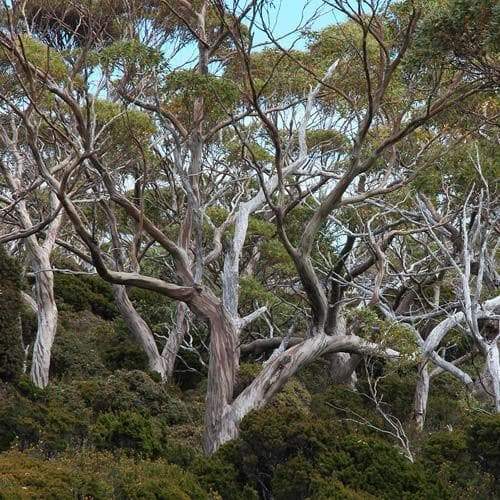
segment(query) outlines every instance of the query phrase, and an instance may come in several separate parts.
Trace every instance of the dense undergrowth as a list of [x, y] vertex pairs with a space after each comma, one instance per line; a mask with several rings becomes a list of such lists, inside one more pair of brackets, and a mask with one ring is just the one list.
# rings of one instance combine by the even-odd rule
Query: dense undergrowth
[[[461, 396], [453, 381], [444, 377], [435, 381], [431, 395], [427, 432], [420, 436], [408, 431], [414, 462], [407, 460], [394, 437], [385, 433], [384, 421], [364, 394], [366, 382], [361, 378], [358, 392], [329, 384], [326, 366], [316, 363], [290, 382], [270, 406], [249, 415], [243, 422], [239, 439], [221, 448], [212, 458], [203, 456], [201, 449], [204, 391], [203, 372], [197, 378], [178, 370], [176, 384], [166, 385], [146, 371], [146, 360], [124, 329], [109, 299], [109, 289], [89, 279], [83, 286], [84, 307], [76, 301], [66, 278], [56, 284], [60, 313], [60, 326], [53, 354], [51, 385], [45, 390], [36, 389], [26, 377], [4, 376], [0, 388], [0, 498], [107, 499], [113, 498], [170, 499], [196, 498], [231, 499], [273, 498], [278, 499], [348, 499], [393, 498], [416, 499], [493, 498], [500, 493], [500, 418], [475, 411]], [[388, 411], [403, 422], [408, 422], [414, 385], [412, 371], [404, 368], [388, 370], [379, 385]], [[236, 392], [243, 390], [260, 368], [249, 362], [242, 365]], [[25, 311], [23, 336], [28, 343], [34, 320]]]

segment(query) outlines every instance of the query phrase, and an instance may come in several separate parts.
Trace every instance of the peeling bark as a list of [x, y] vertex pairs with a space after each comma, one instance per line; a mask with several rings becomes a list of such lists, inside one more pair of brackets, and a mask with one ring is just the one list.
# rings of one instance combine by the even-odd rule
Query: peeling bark
[[236, 326], [220, 305], [219, 313], [210, 318], [210, 354], [205, 415], [205, 429], [203, 444], [205, 452], [210, 454], [216, 451], [221, 444], [236, 437], [238, 432], [238, 426], [230, 416], [230, 404], [232, 400], [235, 380], [239, 365], [238, 332]]

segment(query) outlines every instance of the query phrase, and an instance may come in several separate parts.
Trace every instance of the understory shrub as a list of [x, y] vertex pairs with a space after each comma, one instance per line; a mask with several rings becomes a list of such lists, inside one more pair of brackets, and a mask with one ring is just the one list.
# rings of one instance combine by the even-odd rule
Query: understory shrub
[[161, 460], [152, 462], [145, 460], [138, 462], [126, 457], [114, 457], [108, 454], [96, 453], [71, 456], [63, 456], [53, 461], [46, 461], [17, 452], [9, 452], [0, 455], [0, 498], [5, 500], [20, 499], [46, 499], [71, 500], [77, 498], [91, 498], [96, 500], [121, 499], [131, 499], [197, 500], [217, 498], [202, 488], [194, 476], [178, 467]]
[[22, 372], [24, 356], [22, 345], [22, 339], [21, 321], [22, 308], [20, 270], [17, 265], [16, 261], [8, 255], [2, 245], [0, 245], [0, 360], [0, 380], [11, 381], [18, 379]]

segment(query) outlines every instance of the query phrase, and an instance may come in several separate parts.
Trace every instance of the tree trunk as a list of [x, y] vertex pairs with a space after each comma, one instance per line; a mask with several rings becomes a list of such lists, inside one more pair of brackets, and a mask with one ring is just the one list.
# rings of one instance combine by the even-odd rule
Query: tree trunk
[[[337, 384], [346, 385], [355, 390], [357, 380], [356, 369], [361, 359], [359, 356], [343, 352], [339, 352], [326, 355], [329, 362], [329, 372], [332, 383]], [[347, 327], [345, 317], [342, 313], [341, 308], [337, 306], [334, 310], [329, 310], [328, 327], [327, 333], [333, 335], [347, 335]]]
[[150, 370], [159, 373], [164, 381], [168, 376], [167, 364], [165, 359], [160, 354], [153, 335], [148, 325], [136, 310], [129, 298], [125, 286], [121, 285], [113, 285], [113, 295], [118, 309], [127, 327], [142, 348], [148, 359], [148, 366]]
[[35, 298], [37, 306], [37, 332], [33, 350], [33, 356], [31, 368], [31, 380], [38, 387], [43, 388], [47, 386], [49, 379], [49, 373], [52, 347], [56, 333], [57, 325], [58, 313], [54, 295], [54, 278], [50, 262], [49, 253], [39, 248], [37, 255], [33, 256], [33, 269], [35, 276]]
[[428, 367], [428, 361], [424, 361], [420, 364], [414, 398], [414, 420], [416, 429], [420, 432], [423, 431], [426, 416], [427, 406], [430, 384], [430, 377]]
[[498, 343], [497, 339], [495, 339], [487, 345], [486, 356], [486, 367], [488, 374], [488, 380], [494, 400], [496, 413], [500, 413], [500, 359]]
[[174, 331], [172, 331], [167, 340], [161, 355], [165, 361], [166, 371], [166, 375], [168, 379], [172, 378], [174, 371], [175, 364], [180, 347], [188, 331], [189, 327], [188, 317], [189, 311], [187, 305], [182, 302], [178, 302], [176, 310], [176, 323]]
[[[391, 358], [399, 358], [399, 353], [368, 342], [354, 335], [344, 336], [331, 336], [323, 334], [319, 334], [305, 340], [281, 353], [264, 365], [261, 371], [249, 386], [245, 388], [231, 404], [220, 405], [210, 410], [211, 420], [206, 422], [207, 426], [205, 446], [205, 452], [213, 453], [223, 444], [237, 437], [241, 421], [250, 411], [261, 408], [266, 405], [297, 371], [325, 354], [335, 352], [346, 352], [373, 355]], [[222, 386], [232, 388], [232, 384], [227, 383]], [[208, 424], [212, 425], [208, 431]]]
[[219, 306], [219, 314], [215, 314], [209, 319], [210, 325], [210, 353], [205, 415], [205, 429], [203, 442], [204, 450], [208, 455], [215, 452], [221, 444], [237, 437], [238, 429], [236, 422], [230, 417], [231, 409], [230, 405], [232, 401], [234, 385], [239, 363], [238, 334], [238, 329], [222, 306]]

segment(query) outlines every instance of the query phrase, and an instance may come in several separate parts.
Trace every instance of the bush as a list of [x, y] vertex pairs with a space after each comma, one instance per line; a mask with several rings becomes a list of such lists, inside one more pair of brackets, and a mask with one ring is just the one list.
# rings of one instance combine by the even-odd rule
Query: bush
[[78, 276], [71, 274], [56, 273], [54, 280], [54, 291], [59, 308], [68, 310], [77, 311], [89, 310], [106, 320], [110, 320], [116, 317], [117, 313], [113, 298], [111, 286], [99, 277], [95, 276]]
[[183, 500], [215, 498], [202, 489], [195, 477], [176, 466], [163, 461], [146, 461], [136, 462], [125, 457], [113, 457], [107, 454], [95, 453], [64, 457], [51, 461], [45, 461], [16, 452], [10, 452], [0, 455], [0, 499], [57, 499], [92, 498], [98, 500], [106, 500], [111, 498]]
[[93, 377], [99, 375], [106, 375], [108, 371], [100, 345], [111, 342], [114, 336], [113, 325], [104, 321], [86, 310], [78, 313], [67, 311], [60, 311], [58, 329], [51, 355], [50, 375], [52, 380], [56, 378], [66, 378], [71, 379]]
[[117, 370], [141, 370], [146, 371], [148, 366], [147, 356], [138, 344], [132, 337], [121, 318], [114, 321], [114, 336], [105, 339], [100, 348], [102, 353], [102, 359], [108, 369], [112, 371]]
[[497, 483], [497, 487], [500, 488], [500, 414], [494, 415], [482, 415], [474, 418], [472, 422], [467, 429], [467, 441], [470, 452], [474, 460], [478, 462], [484, 470], [493, 474]]
[[92, 439], [98, 449], [113, 450], [119, 448], [144, 458], [158, 457], [161, 453], [164, 435], [164, 431], [158, 421], [150, 417], [145, 417], [138, 412], [130, 411], [125, 411], [118, 413], [106, 413], [99, 415], [95, 424], [91, 430]]
[[486, 498], [492, 490], [492, 480], [490, 476], [483, 474], [478, 465], [469, 452], [465, 433], [459, 430], [452, 432], [436, 432], [428, 437], [423, 444], [419, 458], [425, 467], [435, 471], [442, 482], [453, 485], [457, 493], [465, 494], [467, 498]]
[[157, 416], [161, 415], [163, 421], [168, 424], [174, 424], [189, 421], [190, 416], [186, 405], [172, 394], [175, 388], [153, 381], [149, 375], [138, 370], [130, 371], [120, 370], [104, 379], [93, 379], [74, 383], [87, 404], [97, 413], [118, 412], [129, 410], [136, 411], [145, 415]]
[[104, 379], [98, 378], [54, 384], [43, 390], [37, 389], [27, 380], [23, 379], [19, 382], [17, 390], [11, 386], [5, 386], [0, 407], [0, 452], [14, 446], [22, 450], [35, 447], [46, 456], [51, 457], [65, 450], [93, 446], [108, 450], [125, 450], [143, 457], [170, 456], [178, 463], [187, 463], [193, 455], [194, 443], [185, 445], [189, 440], [179, 432], [177, 436], [166, 426], [180, 423], [191, 428], [190, 434], [198, 434], [199, 430], [193, 433], [192, 417], [185, 404], [172, 394], [174, 388], [155, 383], [147, 374], [138, 371], [130, 372], [120, 371]]
[[33, 390], [28, 382], [22, 382], [20, 392], [11, 390], [0, 407], [0, 450], [5, 450], [13, 446], [17, 447], [22, 450], [35, 446], [47, 456], [52, 456], [58, 452], [81, 446], [87, 437], [91, 416], [91, 412], [86, 408], [78, 393], [66, 387], [62, 388], [54, 386], [44, 390]]
[[[387, 439], [378, 431], [345, 420], [346, 412], [337, 408], [349, 408], [361, 416], [371, 417], [376, 425], [383, 424], [375, 419], [366, 399], [344, 387], [333, 387], [327, 394], [314, 396], [310, 408], [301, 392], [305, 389], [295, 381], [285, 392], [282, 399], [278, 398], [271, 405], [250, 414], [243, 420], [239, 439], [221, 448], [214, 458], [220, 461], [217, 469], [226, 470], [233, 482], [251, 487], [263, 496], [271, 495], [278, 499], [326, 498], [387, 498], [438, 499], [455, 498], [460, 491], [467, 492], [469, 498], [487, 497], [491, 492], [491, 482], [473, 465], [464, 468], [464, 478], [459, 478], [437, 463], [467, 460], [463, 442], [447, 455], [438, 443], [428, 446], [425, 460], [412, 463], [402, 455], [393, 441]], [[209, 477], [217, 475], [214, 471]]]
[[0, 244], [0, 329], [1, 333], [0, 338], [0, 379], [6, 381], [13, 381], [19, 378], [22, 372], [24, 356], [22, 345], [22, 332], [20, 326], [20, 320], [22, 312], [22, 302], [20, 290], [21, 285], [20, 280], [20, 271], [14, 259], [10, 258], [7, 254], [4, 248]]

